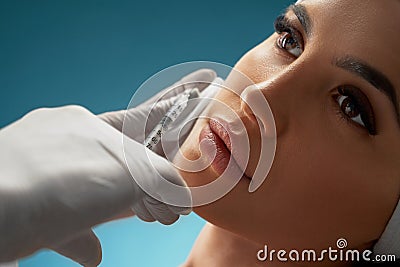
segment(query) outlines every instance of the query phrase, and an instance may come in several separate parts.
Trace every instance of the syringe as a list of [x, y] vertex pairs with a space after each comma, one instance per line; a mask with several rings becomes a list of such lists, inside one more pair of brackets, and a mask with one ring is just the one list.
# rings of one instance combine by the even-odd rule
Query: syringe
[[195, 88], [190, 90], [185, 91], [180, 97], [178, 97], [174, 104], [167, 112], [161, 120], [150, 133], [146, 139], [145, 138], [144, 144], [148, 149], [153, 150], [158, 143], [161, 139], [162, 135], [170, 128], [170, 126], [178, 117], [184, 110], [187, 106], [188, 100], [199, 97], [200, 93], [198, 89]]

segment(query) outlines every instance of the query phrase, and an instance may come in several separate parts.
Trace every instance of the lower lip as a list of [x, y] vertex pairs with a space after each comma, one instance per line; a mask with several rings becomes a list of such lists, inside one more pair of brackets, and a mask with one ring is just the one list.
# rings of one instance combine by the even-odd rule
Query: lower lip
[[[199, 137], [200, 142], [204, 141], [208, 142], [212, 144], [213, 149], [204, 149], [204, 153], [209, 157], [213, 157], [215, 152], [215, 156], [211, 164], [214, 170], [220, 175], [224, 172], [228, 165], [229, 161], [231, 157], [231, 153], [229, 151], [226, 147], [225, 144], [217, 134], [213, 132], [208, 123], [202, 130]], [[210, 145], [206, 148], [211, 147]]]

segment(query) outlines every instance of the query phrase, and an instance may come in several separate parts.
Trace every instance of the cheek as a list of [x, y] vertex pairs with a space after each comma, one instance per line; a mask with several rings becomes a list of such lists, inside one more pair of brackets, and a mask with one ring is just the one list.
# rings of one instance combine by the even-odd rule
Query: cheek
[[387, 192], [388, 187], [386, 182], [377, 180], [378, 175], [384, 173], [371, 162], [367, 167], [365, 161], [357, 160], [365, 157], [359, 157], [357, 149], [345, 148], [333, 138], [327, 140], [319, 136], [308, 133], [297, 131], [301, 139], [295, 135], [285, 136], [278, 145], [277, 153], [272, 170], [252, 203], [258, 207], [259, 212], [248, 216], [254, 216], [251, 220], [257, 222], [254, 228], [259, 231], [250, 232], [246, 229], [242, 229], [260, 242], [268, 241], [272, 245], [279, 247], [295, 246], [303, 248], [309, 247], [322, 248], [342, 237], [346, 238], [351, 244], [357, 246], [365, 242], [377, 238], [384, 225], [384, 220], [390, 213], [390, 208], [394, 205], [386, 200], [393, 200], [395, 192]]
[[256, 192], [251, 194], [247, 192], [248, 183], [241, 182], [225, 197], [209, 205], [196, 208], [195, 211], [201, 216], [212, 223], [257, 242], [277, 248], [281, 247], [306, 248], [325, 248], [341, 237], [346, 238], [351, 245], [358, 246], [367, 240], [373, 240], [378, 237], [385, 224], [385, 220], [390, 214], [393, 204], [391, 200], [395, 199], [395, 190], [388, 192], [387, 183], [376, 179], [382, 171], [372, 167], [367, 168], [364, 161], [358, 160], [357, 149], [351, 150], [344, 148], [340, 141], [332, 137], [328, 140], [320, 135], [313, 135], [313, 131], [307, 132], [298, 129], [297, 134], [283, 136], [278, 144], [277, 152], [272, 169], [264, 183]]
[[278, 55], [279, 53], [278, 49], [275, 45], [277, 35], [273, 34], [267, 39], [249, 51], [236, 63], [235, 68], [247, 76], [255, 83], [259, 83], [268, 79], [281, 70], [286, 65], [290, 63], [289, 60]]

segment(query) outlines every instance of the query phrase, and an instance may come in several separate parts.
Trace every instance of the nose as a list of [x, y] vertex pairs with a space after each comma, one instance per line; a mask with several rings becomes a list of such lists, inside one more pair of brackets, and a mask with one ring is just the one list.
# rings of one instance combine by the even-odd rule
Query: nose
[[294, 70], [295, 69], [280, 72], [271, 77], [267, 80], [249, 86], [244, 89], [240, 95], [241, 107], [242, 112], [250, 119], [255, 120], [258, 124], [261, 135], [261, 148], [257, 166], [249, 187], [249, 192], [254, 192], [262, 183], [267, 176], [275, 158], [276, 144], [278, 137], [282, 137], [289, 128], [289, 124], [292, 124], [293, 120], [298, 120], [299, 118], [295, 111], [299, 108], [301, 96], [309, 93], [308, 90], [313, 87], [310, 81], [303, 81], [300, 86], [299, 81], [304, 73], [301, 68]]
[[254, 83], [243, 90], [240, 95], [241, 107], [242, 112], [250, 119], [257, 120], [260, 128], [268, 137], [274, 134], [272, 125], [276, 126], [276, 133], [277, 137], [281, 136], [286, 133], [292, 124], [298, 124], [297, 120], [301, 119], [301, 115], [305, 115], [304, 105], [302, 99], [308, 98], [313, 95], [312, 91], [321, 85], [318, 79], [305, 79], [305, 77], [314, 77], [316, 73], [311, 74], [307, 68], [299, 65], [292, 68], [283, 70], [277, 73], [265, 80]]
[[264, 96], [261, 90], [262, 86], [260, 84], [256, 84], [247, 87], [241, 94], [241, 107], [244, 113], [252, 120], [257, 120], [259, 126], [261, 139], [261, 145], [260, 154], [256, 168], [248, 189], [250, 193], [253, 192], [259, 188], [268, 175], [274, 159], [276, 147], [276, 130], [274, 116], [267, 100]]
[[266, 86], [265, 82], [260, 83], [251, 85], [244, 89], [240, 96], [241, 100], [241, 108], [244, 114], [250, 119], [258, 122], [260, 129], [261, 134], [265, 136], [270, 138], [276, 135], [275, 120], [270, 106], [267, 100], [262, 91]]

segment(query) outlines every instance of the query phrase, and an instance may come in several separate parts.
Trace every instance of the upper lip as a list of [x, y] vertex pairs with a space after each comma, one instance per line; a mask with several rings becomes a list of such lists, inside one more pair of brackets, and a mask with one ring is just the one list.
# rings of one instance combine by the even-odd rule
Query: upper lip
[[212, 118], [209, 122], [209, 125], [212, 131], [219, 136], [219, 137], [224, 143], [227, 148], [231, 154], [233, 158], [241, 170], [243, 174], [244, 175], [249, 178], [252, 176], [247, 175], [246, 172], [247, 161], [243, 163], [242, 157], [239, 156], [240, 151], [238, 151], [233, 147], [232, 146], [232, 139], [235, 137], [233, 132], [231, 130], [231, 124], [221, 119], [216, 119]]
[[232, 153], [232, 147], [230, 138], [231, 134], [229, 133], [227, 129], [227, 125], [224, 125], [219, 121], [215, 119], [210, 119], [210, 120], [209, 124], [212, 131], [216, 133], [225, 144], [229, 151]]

